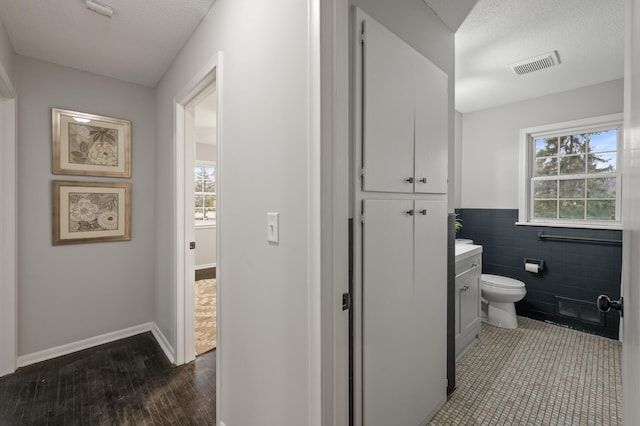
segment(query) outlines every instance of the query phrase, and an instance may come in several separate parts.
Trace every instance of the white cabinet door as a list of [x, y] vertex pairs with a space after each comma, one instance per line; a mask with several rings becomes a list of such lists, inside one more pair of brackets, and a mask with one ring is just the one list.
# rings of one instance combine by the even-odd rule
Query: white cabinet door
[[448, 86], [447, 75], [428, 60], [418, 53], [414, 51], [415, 77], [415, 192], [426, 193], [447, 193], [448, 163]]
[[446, 201], [419, 201], [405, 200], [365, 200], [364, 204], [363, 247], [363, 403], [364, 426], [424, 425], [446, 400]]
[[412, 393], [412, 420], [411, 425], [422, 425], [427, 418], [431, 418], [446, 400], [446, 346], [447, 254], [447, 201], [435, 201], [415, 200], [414, 287], [411, 310], [414, 337], [412, 352], [414, 358], [411, 365], [416, 366], [412, 376], [415, 387]]
[[413, 210], [413, 200], [365, 200], [364, 205], [365, 219], [363, 237], [363, 400], [364, 426], [413, 425], [412, 406], [414, 386], [415, 354], [411, 353], [414, 340], [411, 308], [414, 289], [413, 270], [413, 217], [405, 212]]
[[414, 162], [414, 115], [413, 50], [404, 42], [373, 20], [364, 20], [366, 35], [362, 59], [363, 103], [363, 165], [365, 172], [362, 190], [369, 191], [396, 192], [413, 192]]
[[457, 279], [460, 280], [460, 333], [464, 335], [472, 332], [480, 321], [480, 272], [479, 268], [475, 268]]

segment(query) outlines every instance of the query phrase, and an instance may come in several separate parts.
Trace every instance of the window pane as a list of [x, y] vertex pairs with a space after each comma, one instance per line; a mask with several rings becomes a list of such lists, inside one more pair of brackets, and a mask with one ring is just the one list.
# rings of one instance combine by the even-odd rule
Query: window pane
[[194, 212], [195, 218], [196, 221], [200, 221], [204, 220], [204, 212], [202, 208], [196, 208]]
[[557, 218], [557, 200], [548, 200], [540, 201], [536, 200], [534, 203], [534, 218]]
[[586, 152], [586, 140], [585, 135], [581, 134], [574, 135], [566, 136], [560, 138], [560, 155], [573, 154], [580, 154]]
[[205, 216], [206, 220], [211, 221], [215, 221], [216, 219], [216, 210], [215, 208], [211, 208], [207, 207], [209, 208], [205, 208]]
[[557, 155], [558, 151], [558, 138], [551, 138], [547, 139], [535, 139], [535, 149], [536, 157], [544, 157]]
[[215, 195], [204, 195], [204, 206], [207, 207], [215, 207], [216, 205]]
[[615, 220], [615, 200], [591, 200], [587, 202], [587, 219], [611, 220]]
[[577, 180], [561, 180], [559, 186], [559, 198], [585, 198], [585, 180], [581, 179]]
[[594, 152], [617, 151], [617, 129], [607, 131], [601, 132], [597, 132], [589, 134], [590, 141], [589, 142], [589, 152]]
[[585, 215], [585, 200], [565, 200], [560, 202], [559, 211], [559, 217], [565, 219], [584, 219]]
[[203, 192], [203, 181], [199, 180], [196, 180], [195, 183], [195, 189], [194, 187], [195, 192]]
[[534, 199], [549, 198], [557, 198], [557, 180], [550, 180], [548, 181], [538, 181], [534, 182]]
[[558, 174], [557, 158], [541, 158], [536, 160], [536, 167], [535, 176], [553, 176]]
[[616, 198], [616, 178], [595, 178], [593, 179], [587, 179], [587, 198]]
[[587, 168], [589, 173], [614, 172], [616, 171], [617, 152], [610, 152], [608, 153], [604, 153], [588, 155], [588, 159]]
[[204, 199], [202, 195], [195, 195], [194, 199], [196, 208], [205, 206], [204, 205]]
[[560, 160], [560, 174], [562, 175], [585, 174], [585, 162], [584, 155], [578, 155], [576, 156], [572, 156], [562, 157]]

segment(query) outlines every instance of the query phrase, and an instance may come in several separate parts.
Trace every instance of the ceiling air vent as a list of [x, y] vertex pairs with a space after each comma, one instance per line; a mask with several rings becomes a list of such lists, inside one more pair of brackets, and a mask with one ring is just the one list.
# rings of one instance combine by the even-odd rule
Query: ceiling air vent
[[537, 71], [560, 64], [560, 60], [557, 51], [553, 51], [511, 64], [510, 67], [516, 75], [521, 75]]

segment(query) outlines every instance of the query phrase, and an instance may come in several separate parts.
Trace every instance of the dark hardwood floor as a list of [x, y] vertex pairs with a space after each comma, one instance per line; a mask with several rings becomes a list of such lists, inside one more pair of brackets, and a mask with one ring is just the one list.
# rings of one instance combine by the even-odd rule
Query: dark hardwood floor
[[13, 374], [0, 378], [0, 425], [208, 425], [215, 425], [215, 363], [216, 351], [211, 351], [197, 358], [195, 362], [178, 367], [171, 365], [150, 332], [22, 368]]

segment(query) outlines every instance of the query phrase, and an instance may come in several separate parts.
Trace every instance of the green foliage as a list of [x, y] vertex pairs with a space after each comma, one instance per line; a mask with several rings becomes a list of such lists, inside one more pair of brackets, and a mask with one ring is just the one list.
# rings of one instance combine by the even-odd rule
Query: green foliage
[[[534, 181], [534, 218], [586, 219], [615, 220], [616, 177], [605, 177], [599, 178], [539, 180]], [[616, 153], [606, 144], [604, 149], [610, 152], [598, 152], [591, 140], [604, 132], [590, 132], [543, 139], [535, 140], [536, 169], [534, 173], [535, 177], [572, 176], [615, 172]], [[615, 132], [613, 129], [605, 132]]]

